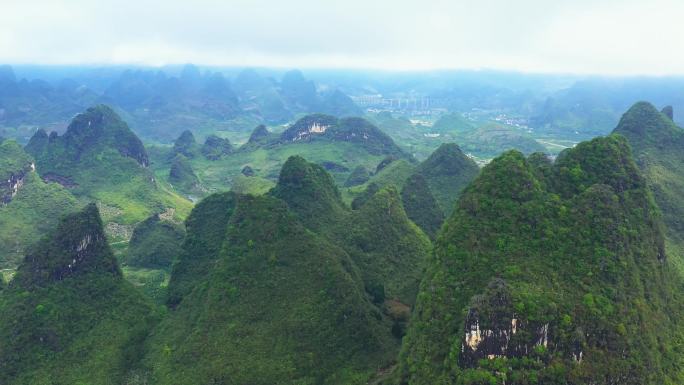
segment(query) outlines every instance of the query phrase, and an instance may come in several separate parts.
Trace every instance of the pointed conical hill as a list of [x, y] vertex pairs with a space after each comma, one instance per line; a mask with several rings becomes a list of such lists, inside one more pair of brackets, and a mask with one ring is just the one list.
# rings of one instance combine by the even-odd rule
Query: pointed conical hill
[[428, 235], [434, 239], [444, 220], [444, 215], [436, 200], [432, 194], [425, 178], [419, 174], [413, 174], [405, 183], [401, 191], [402, 202], [408, 217]]
[[425, 178], [435, 198], [439, 204], [443, 212], [449, 215], [453, 209], [453, 205], [461, 191], [475, 178], [479, 171], [477, 164], [471, 159], [466, 156], [456, 144], [451, 143], [447, 144], [443, 144], [418, 166], [416, 172]]
[[382, 290], [383, 299], [394, 300], [410, 306], [414, 303], [422, 273], [423, 264], [430, 251], [431, 245], [427, 236], [407, 217], [399, 193], [393, 185], [382, 189], [373, 195], [357, 210], [353, 211], [347, 226], [343, 226], [346, 244], [350, 254], [360, 270], [366, 284], [367, 290], [377, 298], [377, 291]]
[[228, 224], [235, 208], [236, 195], [230, 191], [226, 193], [213, 194], [202, 200], [195, 206], [185, 222], [186, 235], [178, 261], [174, 264], [168, 288], [168, 304], [172, 307], [178, 305], [184, 296], [191, 292], [194, 285], [200, 282], [210, 271], [215, 260], [217, 259], [226, 235]]
[[369, 180], [371, 176], [367, 169], [363, 166], [357, 166], [350, 174], [344, 184], [345, 187], [350, 187], [359, 185], [363, 184]]
[[66, 217], [52, 233], [37, 243], [20, 266], [14, 279], [0, 297], [0, 337], [4, 342], [0, 346], [0, 384], [72, 383], [105, 384], [124, 383], [130, 372], [136, 369], [142, 354], [142, 341], [157, 318], [151, 304], [122, 277], [115, 258], [105, 239], [101, 221], [95, 205], [88, 205], [84, 210]]
[[113, 209], [107, 211], [106, 221], [122, 224], [136, 223], [165, 208], [174, 207], [178, 215], [185, 215], [189, 210], [190, 202], [159, 187], [151, 170], [147, 168], [149, 162], [147, 153], [142, 143], [123, 120], [110, 108], [102, 104], [88, 109], [74, 118], [63, 135], [51, 134], [46, 145], [38, 145], [44, 141], [44, 134], [36, 133], [37, 138], [26, 148], [36, 160], [36, 171], [46, 181], [59, 183], [78, 197], [93, 201], [98, 201]]
[[[111, 108], [105, 105], [99, 105], [88, 109], [75, 117], [69, 125], [66, 132], [63, 136], [55, 138], [60, 144], [59, 148], [54, 148], [52, 153], [46, 154], [54, 158], [61, 157], [71, 161], [76, 161], [90, 154], [107, 149], [114, 149], [123, 156], [133, 159], [142, 166], [148, 166], [149, 160], [145, 148], [140, 140]], [[32, 154], [39, 162], [44, 159], [44, 154]], [[45, 135], [38, 132], [39, 138]], [[52, 150], [48, 145], [47, 151]]]
[[650, 103], [640, 102], [631, 107], [623, 116], [614, 132], [625, 136], [633, 150], [636, 162], [653, 192], [656, 201], [661, 210], [667, 229], [669, 252], [674, 258], [679, 260], [680, 267], [684, 272], [684, 201], [682, 194], [684, 187], [684, 129], [677, 127], [667, 115], [657, 111]]
[[29, 287], [34, 285], [41, 286], [51, 282], [62, 280], [70, 276], [91, 273], [100, 273], [120, 275], [116, 261], [107, 243], [99, 213], [95, 204], [89, 204], [82, 211], [65, 217], [51, 236], [44, 239], [27, 255], [15, 278], [15, 282], [22, 286]]
[[25, 254], [29, 246], [55, 227], [62, 216], [75, 210], [77, 205], [76, 200], [68, 191], [58, 184], [43, 182], [35, 171], [35, 165], [32, 157], [25, 152], [20, 145], [12, 140], [6, 140], [0, 144], [0, 269], [13, 269], [17, 266]]
[[195, 138], [191, 131], [185, 129], [180, 135], [174, 142], [173, 151], [174, 154], [181, 154], [188, 158], [193, 158], [198, 155], [199, 151], [200, 150]]
[[251, 133], [249, 138], [248, 143], [258, 143], [269, 136], [270, 134], [267, 128], [263, 125], [258, 125]]
[[[215, 226], [227, 229], [221, 243], [201, 246], [205, 252], [214, 247], [211, 269], [200, 275], [195, 275], [196, 284], [155, 332], [151, 340], [151, 350], [146, 360], [159, 383], [188, 384], [206, 383], [293, 384], [311, 383], [330, 384], [364, 384], [377, 368], [386, 364], [396, 352], [395, 343], [383, 318], [364, 295], [361, 283], [350, 272], [348, 257], [343, 250], [306, 229], [288, 209], [284, 202], [269, 196], [236, 196], [237, 203], [227, 226]], [[201, 221], [194, 211], [188, 220], [188, 242], [201, 243], [195, 232], [201, 228], [191, 222]], [[180, 263], [198, 263], [194, 255], [188, 254]], [[209, 214], [204, 219], [214, 221]]]
[[[284, 200], [306, 227], [326, 237], [349, 253], [362, 274], [367, 291], [381, 303], [385, 298], [398, 300], [406, 304], [412, 304], [415, 298], [418, 278], [422, 262], [429, 250], [430, 242], [423, 232], [408, 219], [398, 193], [393, 186], [375, 193], [370, 192], [366, 195], [364, 203], [359, 203], [354, 212], [350, 211], [341, 200], [339, 192], [331, 177], [321, 166], [311, 163], [298, 156], [290, 158], [283, 167], [278, 185], [271, 191], [272, 195]], [[377, 296], [379, 288], [385, 291], [385, 296]]]
[[400, 359], [400, 383], [421, 384], [505, 383], [514, 385], [532, 383], [660, 384], [680, 382], [682, 359], [676, 348], [682, 340], [682, 329], [677, 320], [682, 316], [681, 280], [664, 254], [662, 227], [648, 189], [638, 173], [625, 140], [617, 135], [582, 143], [565, 152], [552, 167], [548, 184], [538, 180], [534, 165], [517, 152], [508, 152], [493, 160], [463, 193], [437, 239], [433, 256], [429, 261]]
[[169, 172], [168, 181], [177, 189], [187, 194], [198, 194], [202, 192], [202, 188], [199, 179], [195, 173], [189, 160], [183, 154], [179, 153], [173, 158]]
[[208, 135], [201, 149], [201, 152], [204, 156], [206, 158], [213, 161], [218, 160], [227, 155], [233, 152], [233, 147], [229, 139], [224, 138], [214, 135]]
[[324, 231], [333, 224], [338, 222], [348, 211], [342, 202], [340, 193], [333, 179], [321, 166], [307, 161], [299, 156], [291, 156], [282, 167], [278, 183], [270, 193], [274, 196], [284, 200], [303, 223], [312, 229]]
[[643, 146], [666, 147], [672, 143], [684, 144], [684, 136], [672, 120], [665, 114], [660, 112], [651, 104], [647, 102], [638, 102], [631, 107], [621, 118], [617, 126], [613, 132], [625, 136], [630, 142], [635, 151], [639, 152], [646, 148]]
[[181, 251], [181, 245], [185, 235], [185, 231], [182, 225], [161, 218], [159, 214], [155, 214], [137, 225], [132, 234], [127, 252], [126, 261], [127, 265], [146, 268], [169, 269], [174, 261], [179, 255]]
[[42, 129], [38, 129], [30, 139], [25, 147], [25, 151], [30, 154], [42, 154], [45, 150], [48, 145], [49, 139], [48, 134]]

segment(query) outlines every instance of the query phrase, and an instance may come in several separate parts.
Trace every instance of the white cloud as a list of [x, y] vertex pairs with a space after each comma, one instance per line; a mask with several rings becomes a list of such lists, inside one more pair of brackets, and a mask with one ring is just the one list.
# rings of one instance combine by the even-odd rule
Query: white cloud
[[162, 1], [140, 0], [0, 0], [0, 62], [61, 64], [118, 63], [162, 64], [191, 62], [214, 65], [308, 67], [339, 67], [404, 69], [455, 68], [491, 68], [530, 71], [620, 74], [633, 73], [659, 74], [684, 72], [684, 51], [677, 48], [684, 39], [684, 2], [677, 0], [622, 1], [614, 0], [579, 0], [571, 1], [511, 0], [449, 1], [361, 0], [333, 1], [294, 0]]

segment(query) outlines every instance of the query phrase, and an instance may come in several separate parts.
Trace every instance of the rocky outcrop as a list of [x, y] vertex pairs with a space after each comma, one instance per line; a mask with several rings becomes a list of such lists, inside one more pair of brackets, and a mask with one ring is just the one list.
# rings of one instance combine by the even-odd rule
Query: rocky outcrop
[[[0, 188], [3, 194], [0, 200], [0, 205], [8, 205], [22, 187], [24, 183], [25, 177], [27, 173], [25, 170], [23, 170], [16, 173], [10, 173], [9, 178], [3, 182]], [[33, 164], [30, 165], [34, 168], [36, 167]]]
[[281, 142], [290, 142], [311, 141], [314, 137], [324, 135], [329, 129], [338, 123], [337, 118], [329, 115], [319, 114], [315, 114], [304, 117], [291, 126], [281, 134]]
[[510, 290], [504, 280], [496, 279], [490, 283], [485, 294], [473, 298], [473, 302], [466, 315], [459, 360], [459, 365], [464, 368], [477, 367], [480, 360], [485, 359], [504, 358], [519, 358], [529, 355], [537, 346], [546, 349], [552, 342], [549, 333], [549, 323], [525, 321], [512, 310], [513, 306]]
[[115, 258], [108, 245], [99, 212], [95, 204], [91, 203], [80, 212], [72, 214], [64, 218], [53, 232], [47, 237], [41, 240], [26, 257], [15, 278], [13, 284], [25, 286], [43, 286], [51, 282], [61, 281], [74, 276], [94, 272], [98, 272], [116, 275], [121, 275]]
[[28, 173], [36, 170], [35, 163], [31, 162], [22, 169], [9, 173], [9, 176], [0, 185], [0, 192], [2, 195], [0, 198], [0, 205], [4, 205], [9, 204], [23, 186]]

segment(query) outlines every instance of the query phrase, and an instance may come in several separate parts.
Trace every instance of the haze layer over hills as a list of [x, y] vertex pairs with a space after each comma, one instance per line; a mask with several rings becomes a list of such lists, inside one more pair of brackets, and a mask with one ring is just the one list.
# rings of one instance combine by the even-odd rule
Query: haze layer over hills
[[680, 78], [605, 78], [477, 71], [377, 74], [358, 71], [243, 69], [188, 66], [156, 68], [82, 68], [37, 80], [35, 69], [2, 67], [0, 76], [0, 332], [0, 382], [4, 384], [450, 384], [459, 385], [494, 384], [681, 384], [684, 380], [684, 280], [684, 199], [684, 131], [677, 124]]

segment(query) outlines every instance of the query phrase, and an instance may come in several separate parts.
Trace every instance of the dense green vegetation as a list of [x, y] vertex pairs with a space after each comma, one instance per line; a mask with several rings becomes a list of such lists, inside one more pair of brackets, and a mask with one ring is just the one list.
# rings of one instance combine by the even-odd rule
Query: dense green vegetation
[[34, 171], [25, 175], [23, 184], [12, 201], [5, 205], [0, 207], [0, 268], [15, 268], [30, 246], [55, 226], [62, 216], [76, 210], [79, 205], [74, 197], [61, 186], [56, 183], [44, 183]]
[[519, 151], [508, 152], [493, 160], [464, 192], [439, 236], [424, 279], [400, 359], [400, 382], [410, 384], [587, 384], [674, 384], [682, 382], [682, 330], [679, 321], [683, 315], [682, 282], [665, 253], [662, 225], [645, 179], [639, 173], [626, 140], [618, 135], [585, 142], [562, 153], [554, 165], [540, 171], [530, 162]]
[[365, 296], [361, 282], [346, 253], [323, 238], [305, 229], [282, 201], [268, 196], [256, 197], [227, 194], [209, 196], [196, 207], [187, 221], [188, 236], [184, 245], [186, 251], [174, 269], [170, 288], [174, 309], [154, 333], [149, 342], [150, 352], [145, 361], [152, 369], [153, 383], [194, 384], [198, 383], [303, 384], [363, 384], [380, 367], [388, 363], [396, 352], [396, 344], [386, 320]]
[[406, 182], [401, 191], [402, 202], [408, 217], [428, 235], [434, 239], [444, 220], [444, 214], [439, 206], [430, 189], [424, 177], [420, 174], [413, 174]]
[[171, 166], [169, 172], [168, 181], [178, 190], [188, 195], [199, 195], [203, 193], [203, 188], [200, 183], [199, 179], [195, 173], [190, 162], [182, 153], [178, 153], [171, 162]]
[[2, 200], [0, 204], [0, 269], [13, 269], [19, 264], [28, 247], [54, 227], [63, 215], [75, 210], [77, 206], [76, 199], [61, 186], [55, 183], [46, 183], [41, 180], [33, 169], [33, 160], [17, 143], [11, 140], [6, 140], [0, 144], [0, 172], [2, 179]]
[[44, 132], [38, 131], [27, 146], [27, 150], [35, 158], [37, 171], [43, 179], [56, 182], [66, 187], [76, 196], [88, 200], [95, 200], [113, 208], [110, 215], [106, 216], [106, 222], [112, 221], [122, 224], [130, 224], [143, 220], [154, 213], [163, 211], [169, 207], [176, 208], [178, 216], [186, 215], [190, 207], [190, 203], [178, 195], [170, 192], [161, 184], [156, 182], [152, 172], [147, 168], [149, 161], [147, 153], [142, 143], [114, 111], [103, 105], [89, 109], [75, 117], [64, 135], [60, 136], [53, 133], [46, 141]]
[[173, 147], [173, 154], [177, 155], [180, 154], [188, 158], [192, 158], [199, 155], [200, 148], [195, 139], [194, 135], [188, 130], [184, 130], [181, 134], [175, 141]]
[[360, 270], [367, 292], [379, 303], [383, 303], [385, 299], [398, 301], [404, 304], [412, 304], [416, 293], [423, 261], [429, 251], [430, 243], [426, 236], [407, 217], [396, 188], [390, 186], [367, 195], [363, 204], [355, 204], [355, 210], [350, 210], [341, 199], [341, 194], [331, 177], [321, 166], [311, 163], [300, 157], [291, 157], [283, 167], [278, 185], [272, 190], [271, 194], [287, 202], [288, 206], [308, 228], [326, 237], [349, 253], [352, 259]]
[[215, 135], [208, 135], [201, 149], [202, 154], [209, 160], [217, 160], [224, 156], [228, 155], [233, 151], [233, 147], [229, 140], [224, 138], [219, 137]]
[[144, 221], [140, 222], [135, 228], [131, 237], [125, 261], [127, 265], [136, 267], [169, 269], [176, 258], [180, 255], [181, 247], [185, 234], [184, 229], [182, 225], [174, 222], [168, 218], [162, 218], [160, 214], [155, 214]]
[[82, 211], [66, 217], [53, 232], [36, 244], [27, 255], [7, 289], [0, 294], [0, 337], [3, 342], [0, 346], [0, 381], [4, 384], [100, 384], [125, 383], [138, 367], [143, 354], [142, 345], [148, 331], [159, 317], [142, 295], [123, 279], [115, 258], [105, 238], [102, 224], [95, 205], [91, 204]]
[[[625, 113], [611, 136], [584, 142], [560, 153], [554, 162], [544, 152], [572, 145], [616, 119], [616, 106], [599, 97], [579, 104], [575, 86], [539, 107], [525, 88], [512, 93], [497, 87], [455, 94], [447, 83], [432, 90], [443, 107], [422, 111], [414, 96], [427, 90], [398, 84], [377, 107], [363, 111], [332, 83], [319, 87], [298, 71], [287, 72], [280, 81], [249, 70], [240, 72], [231, 84], [223, 75], [188, 65], [178, 77], [131, 70], [101, 88], [116, 110], [101, 104], [75, 116], [63, 135], [30, 127], [1, 129], [13, 136], [36, 132], [25, 147], [0, 137], [0, 342], [0, 384], [88, 384], [165, 385], [196, 384], [609, 385], [672, 385], [684, 383], [684, 197], [684, 131], [673, 122], [674, 110], [639, 102]], [[40, 122], [63, 116], [96, 95], [84, 87], [77, 96], [71, 82], [57, 92], [47, 85], [18, 82], [0, 66], [0, 125], [53, 105]], [[159, 142], [146, 148], [119, 115]], [[409, 94], [414, 102], [413, 110], [392, 105]], [[374, 87], [344, 87], [366, 93]], [[68, 94], [68, 104], [53, 99]], [[473, 99], [487, 108], [472, 108]]]
[[356, 186], [362, 184], [366, 182], [370, 179], [370, 174], [366, 168], [360, 165], [355, 168], [351, 173], [347, 179], [344, 184], [345, 187], [349, 187]]
[[448, 215], [452, 212], [454, 203], [460, 193], [475, 177], [478, 173], [479, 169], [475, 162], [464, 154], [457, 145], [453, 143], [441, 145], [438, 149], [433, 152], [428, 159], [419, 164], [416, 173], [424, 177], [432, 193], [439, 204], [441, 210]]
[[[384, 133], [364, 119], [356, 118], [347, 118], [339, 119], [329, 115], [318, 114], [306, 116], [289, 126], [282, 133], [269, 132], [265, 126], [259, 126], [254, 129], [247, 143], [218, 157], [209, 155], [188, 157], [190, 165], [205, 188], [210, 192], [224, 191], [236, 187], [244, 192], [263, 191], [259, 186], [265, 186], [264, 179], [273, 181], [277, 180], [281, 167], [288, 158], [294, 155], [300, 155], [311, 161], [325, 166], [334, 178], [337, 184], [342, 185], [359, 166], [371, 171], [385, 157], [401, 158], [406, 162], [412, 162], [411, 156], [407, 154]], [[168, 174], [172, 164], [174, 150], [157, 147], [153, 152], [152, 167], [158, 175]], [[244, 170], [250, 170], [250, 176], [255, 176], [261, 179], [247, 180], [240, 177]], [[193, 196], [202, 195], [194, 192]]]
[[[661, 210], [664, 222], [667, 226], [668, 250], [669, 254], [675, 257], [680, 268], [684, 273], [684, 195], [684, 150], [684, 130], [676, 126], [669, 115], [660, 112], [651, 104], [644, 102], [639, 102], [630, 108], [622, 117], [614, 132], [625, 136], [633, 148], [637, 164], [651, 187], [656, 201]], [[672, 114], [671, 107], [668, 112]]]

